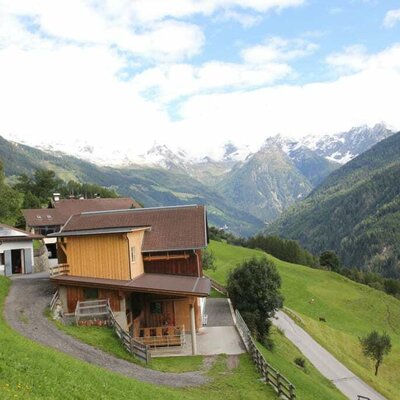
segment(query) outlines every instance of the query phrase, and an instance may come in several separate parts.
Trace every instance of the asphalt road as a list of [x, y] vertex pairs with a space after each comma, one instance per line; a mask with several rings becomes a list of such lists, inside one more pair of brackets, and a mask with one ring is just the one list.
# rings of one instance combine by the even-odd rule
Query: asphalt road
[[381, 395], [355, 375], [320, 345], [307, 333], [301, 328], [288, 316], [280, 311], [276, 313], [277, 318], [272, 319], [273, 324], [283, 330], [285, 335], [292, 343], [296, 345], [308, 360], [315, 366], [317, 370], [334, 384], [348, 399], [357, 400], [357, 396], [361, 395], [373, 400], [387, 400]]

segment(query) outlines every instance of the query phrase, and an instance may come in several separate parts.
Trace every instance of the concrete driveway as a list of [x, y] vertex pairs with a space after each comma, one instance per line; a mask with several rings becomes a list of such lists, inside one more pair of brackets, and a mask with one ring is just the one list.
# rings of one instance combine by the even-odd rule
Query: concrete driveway
[[[242, 341], [235, 327], [229, 304], [227, 299], [213, 298], [209, 298], [206, 303], [205, 312], [208, 317], [207, 325], [201, 328], [197, 335], [197, 349], [199, 355], [216, 355], [220, 354], [235, 355], [244, 353], [245, 349]], [[191, 336], [186, 334], [186, 343], [184, 347], [180, 349], [159, 349], [152, 351], [152, 357], [191, 355]]]
[[272, 319], [273, 324], [283, 330], [285, 335], [291, 342], [297, 346], [304, 355], [319, 371], [323, 375], [333, 383], [348, 399], [357, 400], [357, 396], [361, 395], [373, 400], [387, 400], [381, 395], [355, 375], [320, 345], [307, 333], [301, 328], [287, 315], [281, 311], [276, 313], [276, 318]]

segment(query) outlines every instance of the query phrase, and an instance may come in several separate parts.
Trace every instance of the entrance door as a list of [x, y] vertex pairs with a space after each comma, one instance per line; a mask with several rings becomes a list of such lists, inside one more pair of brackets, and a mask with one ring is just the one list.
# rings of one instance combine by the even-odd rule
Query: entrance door
[[22, 251], [20, 249], [18, 250], [11, 250], [12, 271], [12, 275], [13, 274], [23, 273], [23, 260], [21, 254]]

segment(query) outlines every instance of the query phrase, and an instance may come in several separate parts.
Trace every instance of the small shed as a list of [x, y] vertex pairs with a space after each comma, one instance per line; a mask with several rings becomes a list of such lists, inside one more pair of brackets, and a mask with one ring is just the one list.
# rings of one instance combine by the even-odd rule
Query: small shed
[[42, 239], [41, 235], [30, 234], [30, 233], [4, 224], [0, 224], [0, 275], [10, 276], [13, 274], [28, 274], [33, 272], [33, 264], [34, 260], [33, 243], [33, 239]]

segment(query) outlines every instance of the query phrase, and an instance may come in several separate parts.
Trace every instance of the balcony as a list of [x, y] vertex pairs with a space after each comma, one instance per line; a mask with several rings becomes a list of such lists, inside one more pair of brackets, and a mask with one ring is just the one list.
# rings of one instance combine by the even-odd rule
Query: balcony
[[59, 264], [55, 266], [50, 268], [50, 277], [53, 277], [63, 275], [68, 275], [69, 273], [69, 264], [65, 263], [63, 264]]
[[185, 330], [183, 325], [181, 326], [150, 327], [142, 328], [135, 328], [133, 331], [133, 338], [137, 341], [143, 344], [148, 345], [152, 348], [162, 347], [179, 346], [183, 346], [185, 343]]

